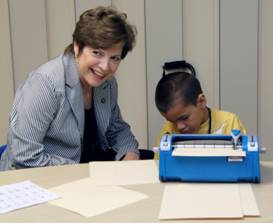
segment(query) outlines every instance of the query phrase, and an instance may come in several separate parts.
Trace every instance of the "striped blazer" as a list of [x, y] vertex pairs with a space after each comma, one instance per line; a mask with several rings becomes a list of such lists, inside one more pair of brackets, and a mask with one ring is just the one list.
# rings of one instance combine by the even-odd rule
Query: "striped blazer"
[[[10, 125], [8, 135], [8, 144], [7, 148], [1, 157], [0, 166], [0, 170], [4, 170], [31, 167], [37, 167], [79, 163], [81, 154], [81, 144], [83, 139], [84, 125], [84, 104], [83, 95], [75, 60], [73, 55], [70, 54], [66, 55], [62, 55], [42, 65], [37, 69], [30, 73], [29, 77], [19, 86], [16, 93], [10, 118]], [[93, 100], [98, 130], [98, 136], [103, 149], [112, 148], [117, 152], [116, 159], [117, 161], [129, 151], [139, 154], [137, 141], [130, 130], [130, 126], [123, 121], [117, 102], [117, 84], [115, 78], [106, 81], [100, 86], [94, 89], [94, 96]]]

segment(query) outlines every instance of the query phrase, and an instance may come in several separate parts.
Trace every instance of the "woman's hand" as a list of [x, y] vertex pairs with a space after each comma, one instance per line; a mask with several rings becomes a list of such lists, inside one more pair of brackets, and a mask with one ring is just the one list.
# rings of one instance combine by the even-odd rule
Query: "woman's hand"
[[139, 160], [139, 155], [133, 152], [130, 152], [126, 153], [126, 154], [122, 160], [124, 161], [133, 160]]

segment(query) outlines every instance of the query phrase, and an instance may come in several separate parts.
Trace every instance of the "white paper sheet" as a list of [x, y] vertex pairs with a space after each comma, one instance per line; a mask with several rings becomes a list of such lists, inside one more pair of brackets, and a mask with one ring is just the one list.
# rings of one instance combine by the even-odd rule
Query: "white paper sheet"
[[165, 188], [161, 205], [161, 208], [159, 216], [160, 219], [189, 219], [212, 218], [242, 218], [243, 216], [238, 186], [235, 184], [208, 184], [182, 183], [180, 184], [170, 185], [166, 185]]
[[124, 161], [116, 162], [118, 161], [98, 162], [89, 162], [89, 170], [90, 176], [94, 183], [98, 185], [129, 185], [140, 184], [159, 183], [158, 168], [154, 160], [138, 160], [134, 161]]
[[148, 196], [144, 194], [130, 190], [119, 187], [113, 186], [100, 186], [94, 185], [93, 181], [89, 177], [50, 189], [54, 192], [59, 194], [63, 197], [58, 200], [50, 202], [51, 204], [70, 210], [86, 217], [90, 217], [104, 213], [115, 209], [147, 198]]
[[216, 148], [218, 149], [212, 148], [175, 148], [172, 153], [172, 156], [187, 156], [194, 157], [192, 156], [201, 157], [226, 157], [230, 156], [241, 157], [245, 157], [246, 155], [245, 151], [238, 149], [237, 150], [229, 148]]
[[59, 198], [59, 196], [29, 181], [23, 181], [23, 182], [12, 184], [1, 186], [0, 187], [0, 214], [12, 211], [18, 209], [46, 202], [55, 199]]
[[252, 184], [239, 184], [240, 195], [241, 199], [242, 209], [244, 216], [260, 216], [260, 214], [256, 201], [251, 185]]
[[250, 184], [224, 184], [220, 183], [216, 184], [212, 183], [207, 184], [205, 183], [181, 183], [177, 184], [169, 184], [165, 186], [159, 217], [161, 219], [184, 219], [219, 218], [242, 218], [245, 216], [260, 216], [259, 210], [257, 206], [254, 194]]

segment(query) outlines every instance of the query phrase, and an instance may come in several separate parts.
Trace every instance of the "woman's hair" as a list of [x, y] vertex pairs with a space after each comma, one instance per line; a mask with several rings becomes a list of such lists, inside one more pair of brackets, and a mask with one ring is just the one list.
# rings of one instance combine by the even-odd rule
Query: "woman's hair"
[[183, 103], [184, 106], [190, 105], [196, 105], [198, 96], [202, 93], [202, 89], [199, 80], [193, 75], [186, 72], [173, 72], [175, 73], [168, 74], [162, 77], [158, 83], [156, 89], [155, 96], [155, 100], [156, 106], [160, 112], [166, 113], [171, 107], [178, 103]]
[[101, 6], [96, 8], [87, 10], [81, 15], [79, 20], [76, 25], [73, 35], [73, 42], [68, 46], [66, 48], [64, 52], [66, 54], [70, 52], [74, 54], [73, 43], [77, 44], [79, 47], [79, 53], [81, 53], [84, 47], [88, 46], [95, 49], [108, 49], [121, 42], [124, 42], [121, 58], [125, 58], [128, 52], [132, 50], [135, 44], [136, 32], [136, 27], [126, 22], [127, 16], [125, 13], [121, 13], [117, 11], [110, 7], [103, 7]]

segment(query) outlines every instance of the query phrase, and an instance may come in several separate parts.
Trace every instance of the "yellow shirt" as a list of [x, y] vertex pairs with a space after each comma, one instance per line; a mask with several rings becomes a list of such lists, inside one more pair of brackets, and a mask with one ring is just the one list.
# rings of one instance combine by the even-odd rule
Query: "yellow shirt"
[[[246, 134], [246, 129], [242, 122], [240, 120], [238, 116], [233, 113], [230, 112], [213, 109], [211, 109], [211, 134], [231, 134], [231, 130], [236, 129], [237, 129], [241, 130], [241, 134]], [[168, 132], [169, 133], [179, 133], [179, 131], [174, 124], [168, 121], [166, 121], [163, 126], [157, 138], [156, 144], [157, 148], [159, 146], [161, 137]], [[201, 125], [199, 129], [195, 134], [208, 134], [209, 123], [208, 119], [206, 122]]]

